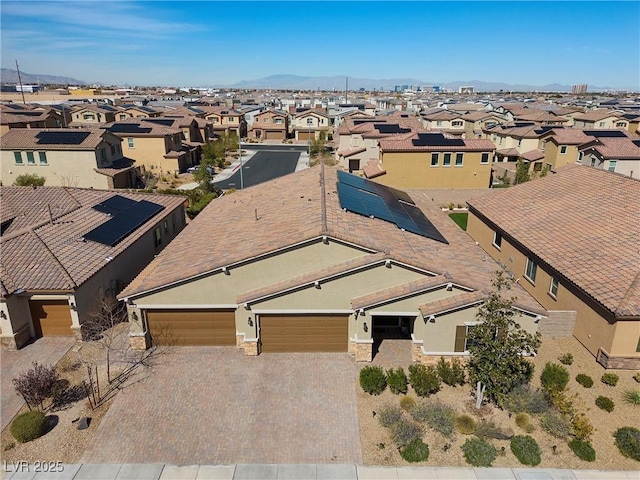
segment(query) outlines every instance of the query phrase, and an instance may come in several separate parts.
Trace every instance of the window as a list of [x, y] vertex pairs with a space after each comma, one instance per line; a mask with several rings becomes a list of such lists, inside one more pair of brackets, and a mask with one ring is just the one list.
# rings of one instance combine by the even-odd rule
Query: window
[[107, 153], [105, 148], [101, 148], [100, 151], [100, 157], [101, 161], [106, 161], [107, 157]]
[[135, 144], [134, 143], [134, 139], [132, 137], [128, 137], [127, 140], [128, 148], [134, 148]]
[[549, 293], [554, 299], [557, 297], [558, 287], [558, 280], [556, 277], [552, 277], [551, 279]]
[[431, 166], [438, 166], [439, 162], [439, 154], [437, 153], [432, 153], [431, 158]]
[[127, 116], [126, 114], [121, 114], [119, 117], [120, 120], [126, 120]]
[[275, 118], [274, 120], [274, 124], [282, 124], [284, 123], [284, 119], [280, 118]]
[[610, 161], [609, 162], [608, 171], [611, 172], [615, 172], [616, 166], [617, 166], [617, 162], [616, 160], [612, 160]]
[[502, 236], [498, 231], [494, 232], [493, 246], [500, 250], [501, 249], [502, 237]]
[[476, 325], [462, 325], [456, 326], [455, 342], [454, 347], [454, 352], [463, 352], [468, 351], [469, 347], [473, 346], [475, 344], [469, 339], [469, 335], [471, 331]]
[[264, 118], [264, 123], [270, 123], [270, 119], [268, 118]]
[[525, 278], [526, 278], [533, 284], [535, 284], [535, 280], [537, 271], [537, 264], [533, 261], [531, 259], [527, 258], [526, 268], [525, 273]]
[[547, 173], [551, 171], [552, 171], [552, 164], [546, 163], [545, 166], [544, 171]]
[[582, 164], [583, 154], [583, 152], [579, 152], [578, 160], [577, 162], [578, 164]]
[[442, 126], [442, 121], [437, 121], [436, 124], [438, 126]]
[[463, 122], [461, 121], [453, 121], [451, 126], [458, 127], [463, 125]]
[[546, 141], [542, 141], [541, 144], [541, 150], [544, 152], [545, 151]]
[[534, 165], [534, 171], [537, 172], [541, 172], [542, 168], [542, 162], [535, 162]]
[[35, 165], [35, 161], [34, 152], [30, 151], [27, 152], [27, 163], [30, 165]]
[[481, 164], [488, 164], [489, 162], [489, 153], [482, 153], [481, 162]]
[[313, 125], [313, 118], [307, 118], [306, 122], [308, 126], [309, 125]]
[[560, 148], [560, 154], [566, 154], [567, 152], [567, 146], [563, 145]]
[[605, 122], [599, 122], [599, 127], [605, 127]]
[[595, 158], [591, 158], [590, 166], [594, 167], [595, 166], [596, 162]]
[[166, 219], [164, 222], [164, 229], [165, 233], [167, 233], [169, 228], [168, 226], [168, 222]]
[[626, 122], [617, 122], [616, 125], [616, 127], [622, 128], [626, 128]]
[[522, 139], [518, 139], [518, 141], [517, 145], [520, 146], [522, 145]]
[[162, 235], [160, 227], [157, 227], [155, 230], [154, 241], [155, 239], [155, 246], [156, 248], [160, 246], [162, 243]]
[[39, 161], [40, 165], [48, 165], [47, 157], [46, 156], [46, 152], [38, 152], [39, 154]]
[[83, 119], [88, 120], [94, 120], [95, 118], [96, 117], [92, 114], [83, 114]]
[[17, 165], [21, 165], [25, 164], [23, 162], [22, 154], [23, 153], [15, 151], [14, 154], [15, 164]]
[[445, 153], [443, 159], [443, 166], [450, 166], [451, 164], [451, 153]]
[[457, 153], [456, 155], [455, 162], [455, 166], [463, 166], [463, 153]]

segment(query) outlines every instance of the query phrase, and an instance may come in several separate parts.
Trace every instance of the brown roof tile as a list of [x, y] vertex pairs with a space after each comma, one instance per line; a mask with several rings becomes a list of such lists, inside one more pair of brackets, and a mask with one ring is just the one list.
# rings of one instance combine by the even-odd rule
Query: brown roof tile
[[438, 275], [431, 277], [424, 277], [418, 280], [375, 292], [352, 299], [351, 304], [353, 309], [366, 308], [375, 305], [432, 289], [436, 287], [447, 285], [451, 281], [442, 275]]

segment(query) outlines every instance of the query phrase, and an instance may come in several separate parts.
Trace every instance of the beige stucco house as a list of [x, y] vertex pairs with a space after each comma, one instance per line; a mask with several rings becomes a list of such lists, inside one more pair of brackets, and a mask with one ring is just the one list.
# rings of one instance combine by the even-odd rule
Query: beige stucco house
[[324, 109], [309, 109], [302, 112], [296, 113], [291, 120], [291, 136], [296, 140], [300, 140], [307, 141], [311, 138], [318, 139], [321, 132], [325, 132], [327, 140], [331, 132], [330, 121], [329, 116]]
[[103, 124], [115, 121], [119, 119], [119, 114], [124, 111], [119, 107], [106, 104], [98, 104], [93, 103], [89, 104], [84, 104], [72, 108], [72, 114], [71, 112], [72, 121], [68, 126], [72, 127], [93, 126], [99, 126]]
[[[416, 220], [394, 221], [369, 216], [349, 201], [350, 195], [375, 195], [352, 184], [374, 190], [376, 185], [352, 174], [320, 165], [215, 199], [118, 297], [128, 303], [132, 348], [146, 348], [153, 344], [206, 345], [235, 345], [249, 355], [285, 352], [349, 352], [359, 361], [371, 361], [379, 344], [387, 338], [404, 338], [415, 362], [434, 362], [441, 356], [466, 356], [465, 333], [476, 324], [475, 314], [497, 265], [431, 201], [381, 187], [391, 208], [408, 209]], [[518, 322], [531, 333], [546, 322], [545, 310], [516, 284]], [[422, 220], [434, 227], [427, 236], [426, 230], [415, 230]]]
[[103, 306], [113, 304], [116, 295], [185, 227], [184, 197], [123, 193], [94, 189], [43, 187], [0, 187], [2, 233], [0, 239], [2, 277], [0, 281], [0, 340], [4, 348], [21, 348], [32, 338], [47, 336], [82, 336], [82, 325]]
[[640, 257], [637, 252], [640, 227], [637, 213], [640, 206], [640, 181], [622, 175], [580, 165], [567, 165], [544, 178], [507, 189], [497, 190], [469, 201], [468, 234], [495, 260], [503, 264], [517, 279], [519, 284], [549, 312], [549, 317], [557, 317], [559, 329], [564, 325], [605, 368], [640, 369]]
[[634, 178], [640, 178], [640, 136], [630, 134], [626, 131], [622, 130], [612, 130], [608, 131], [587, 131], [591, 138], [589, 142], [578, 147], [578, 158], [577, 162], [581, 164], [622, 174]]
[[25, 104], [6, 103], [0, 105], [0, 136], [12, 129], [29, 128], [53, 128], [65, 126], [65, 117], [54, 109], [46, 106]]
[[4, 185], [12, 185], [21, 174], [35, 174], [45, 178], [45, 186], [66, 186], [103, 189], [124, 188], [136, 187], [140, 173], [133, 160], [123, 155], [120, 138], [101, 129], [78, 128], [36, 129], [12, 129], [0, 138], [0, 181]]
[[279, 140], [283, 141], [288, 138], [289, 128], [289, 115], [285, 112], [273, 109], [268, 109], [254, 115], [253, 124], [249, 132], [249, 137], [255, 140]]
[[629, 125], [629, 121], [623, 117], [624, 112], [620, 111], [615, 111], [607, 109], [596, 109], [584, 114], [578, 115], [574, 117], [574, 127], [581, 129], [628, 129]]

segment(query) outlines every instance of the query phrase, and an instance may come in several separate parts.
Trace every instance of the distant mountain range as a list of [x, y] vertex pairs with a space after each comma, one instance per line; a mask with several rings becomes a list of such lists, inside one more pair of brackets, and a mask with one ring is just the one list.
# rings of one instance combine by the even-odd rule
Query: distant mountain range
[[[69, 77], [41, 74], [32, 74], [20, 71], [21, 80], [23, 85], [40, 84], [79, 85], [86, 85], [87, 82]], [[0, 72], [0, 81], [4, 84], [18, 84], [19, 82], [17, 70], [2, 68]]]

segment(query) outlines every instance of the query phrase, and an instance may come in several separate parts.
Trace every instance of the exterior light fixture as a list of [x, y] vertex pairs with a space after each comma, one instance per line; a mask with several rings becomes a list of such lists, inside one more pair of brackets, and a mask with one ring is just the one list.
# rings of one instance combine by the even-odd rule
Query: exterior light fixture
[[434, 315], [430, 315], [428, 318], [429, 323], [435, 323], [435, 317]]
[[135, 311], [133, 312], [132, 313], [131, 317], [133, 321], [138, 321], [138, 317], [136, 312]]
[[76, 305], [72, 302], [71, 301], [69, 305], [71, 310], [75, 311], [77, 310]]
[[8, 319], [7, 318], [7, 316], [5, 312], [4, 311], [0, 311], [0, 318], [4, 320]]
[[248, 321], [247, 319], [248, 326], [253, 327], [254, 323], [251, 317], [248, 317]]
[[363, 330], [364, 332], [368, 332], [368, 326], [366, 322], [364, 322], [363, 325]]

